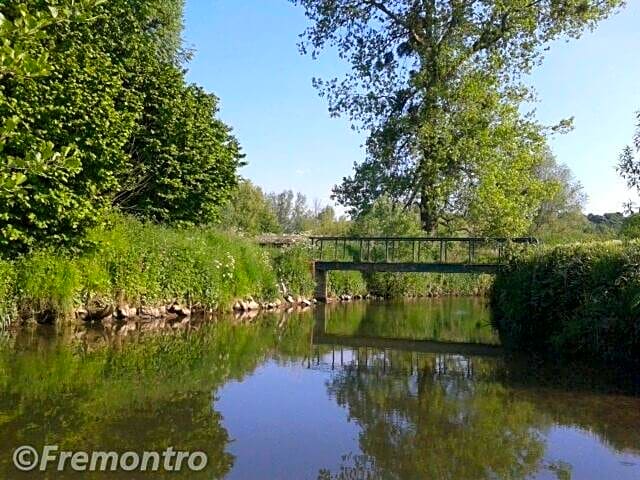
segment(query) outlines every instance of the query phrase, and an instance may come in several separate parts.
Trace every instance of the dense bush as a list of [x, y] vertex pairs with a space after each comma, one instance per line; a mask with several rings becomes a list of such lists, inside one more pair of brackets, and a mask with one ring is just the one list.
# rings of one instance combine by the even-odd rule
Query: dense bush
[[229, 198], [237, 181], [236, 170], [242, 157], [228, 127], [215, 118], [218, 103], [215, 97], [185, 82], [185, 72], [180, 65], [179, 36], [182, 0], [62, 0], [54, 7], [39, 0], [0, 3], [0, 36], [4, 40], [0, 64], [0, 170], [0, 253], [7, 255], [26, 252], [43, 245], [66, 244], [82, 239], [89, 228], [102, 223], [106, 211], [114, 204], [139, 217], [165, 221], [205, 224], [218, 219], [219, 207]]
[[328, 283], [329, 295], [334, 296], [338, 296], [343, 294], [354, 295], [365, 295], [369, 293], [368, 286], [361, 272], [353, 271], [330, 271], [328, 275]]
[[294, 294], [312, 295], [315, 285], [312, 273], [312, 265], [313, 257], [311, 248], [307, 243], [303, 243], [281, 248], [271, 249], [271, 256], [278, 280], [280, 284], [285, 286], [288, 291]]
[[366, 276], [366, 280], [369, 290], [372, 294], [388, 297], [398, 297], [409, 296], [413, 297], [451, 295], [475, 296], [487, 293], [491, 285], [492, 279], [491, 275], [465, 274], [412, 273], [377, 273]]
[[13, 265], [11, 262], [0, 259], [0, 328], [14, 315], [15, 301], [15, 270]]
[[537, 249], [513, 257], [508, 264], [496, 277], [492, 292], [495, 322], [504, 343], [509, 348], [530, 350], [558, 356], [585, 358], [596, 360], [638, 362], [640, 355], [640, 241], [622, 242], [611, 241], [567, 245], [544, 249]]

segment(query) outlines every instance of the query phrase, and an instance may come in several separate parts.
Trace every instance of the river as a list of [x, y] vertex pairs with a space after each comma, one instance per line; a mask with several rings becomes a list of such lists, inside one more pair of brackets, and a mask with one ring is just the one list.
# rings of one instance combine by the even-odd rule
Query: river
[[[68, 450], [159, 450], [173, 445], [176, 449], [205, 451], [209, 459], [205, 471], [183, 473], [183, 478], [274, 479], [480, 479], [507, 478], [560, 479], [640, 479], [640, 387], [618, 373], [584, 366], [559, 366], [504, 354], [490, 325], [490, 311], [482, 299], [446, 298], [399, 302], [357, 302], [297, 311], [263, 314], [255, 318], [227, 316], [216, 321], [140, 322], [102, 326], [71, 325], [22, 327], [0, 338], [0, 478], [140, 478], [129, 473], [18, 472], [12, 464], [12, 453], [17, 446], [54, 444]], [[158, 473], [143, 478], [176, 478], [176, 474]]]

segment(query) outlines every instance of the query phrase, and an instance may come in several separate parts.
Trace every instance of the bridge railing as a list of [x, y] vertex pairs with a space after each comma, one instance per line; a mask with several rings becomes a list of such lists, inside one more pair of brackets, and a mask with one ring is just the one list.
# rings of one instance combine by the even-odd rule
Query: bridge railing
[[505, 254], [505, 249], [508, 243], [523, 244], [536, 244], [537, 240], [532, 237], [507, 238], [503, 237], [359, 237], [318, 236], [310, 238], [314, 251], [315, 261], [375, 263], [401, 263], [478, 264], [500, 264]]

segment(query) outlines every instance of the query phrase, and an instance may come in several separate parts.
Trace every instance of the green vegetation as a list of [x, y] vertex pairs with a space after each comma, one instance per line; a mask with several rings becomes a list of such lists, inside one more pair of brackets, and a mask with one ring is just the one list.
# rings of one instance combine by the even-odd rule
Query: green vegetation
[[509, 264], [498, 274], [493, 286], [492, 297], [496, 326], [505, 345], [513, 349], [524, 349], [560, 357], [576, 357], [593, 361], [616, 362], [635, 365], [640, 357], [640, 333], [638, 319], [640, 303], [640, 277], [637, 266], [640, 262], [640, 241], [625, 242], [615, 241], [564, 245], [548, 248], [539, 248], [513, 257]]
[[227, 201], [236, 183], [236, 169], [240, 164], [239, 146], [225, 125], [215, 118], [217, 99], [194, 86], [186, 84], [184, 70], [179, 64], [185, 53], [178, 48], [183, 0], [100, 0], [64, 1], [53, 8], [37, 0], [3, 3], [0, 7], [0, 32], [4, 41], [0, 57], [0, 150], [4, 158], [0, 165], [0, 248], [4, 254], [13, 254], [46, 245], [75, 243], [82, 240], [89, 228], [105, 224], [107, 211], [116, 207], [139, 217], [160, 221], [206, 224], [218, 219], [220, 206]]
[[73, 309], [94, 299], [100, 299], [110, 302], [127, 302], [133, 305], [166, 303], [174, 300], [216, 308], [227, 308], [234, 299], [251, 295], [257, 298], [272, 298], [277, 294], [276, 277], [267, 254], [252, 242], [235, 236], [210, 229], [192, 227], [178, 230], [140, 222], [130, 218], [115, 217], [110, 227], [96, 227], [89, 232], [86, 241], [92, 245], [81, 253], [58, 250], [39, 250], [11, 262], [3, 261], [0, 266], [4, 274], [0, 286], [0, 306], [4, 305], [4, 312], [16, 305], [23, 316], [48, 311], [61, 315], [70, 315]]
[[[366, 161], [356, 165], [354, 177], [346, 178], [334, 191], [336, 198], [356, 215], [368, 210], [378, 197], [386, 194], [401, 206], [418, 206], [422, 230], [433, 233], [450, 215], [463, 216], [470, 228], [483, 235], [524, 234], [541, 204], [554, 195], [556, 185], [536, 175], [545, 153], [547, 129], [519, 111], [532, 99], [531, 92], [521, 80], [540, 60], [548, 44], [559, 38], [576, 38], [623, 5], [622, 0], [557, 2], [548, 0], [525, 4], [518, 0], [485, 1], [480, 8], [472, 2], [433, 1], [429, 2], [398, 1], [390, 3], [361, 0], [291, 0], [303, 8], [312, 25], [305, 32], [301, 51], [316, 56], [324, 48], [334, 48], [351, 63], [351, 69], [342, 80], [314, 81], [328, 102], [331, 114], [349, 116], [354, 124], [368, 134]], [[571, 121], [562, 121], [550, 130], [566, 130]]]
[[[250, 238], [265, 233], [368, 236], [447, 235], [536, 235], [549, 244], [621, 237], [636, 238], [640, 231], [638, 216], [583, 216], [584, 193], [567, 168], [557, 163], [545, 142], [550, 131], [565, 130], [567, 121], [550, 130], [520, 112], [530, 93], [520, 84], [520, 74], [529, 72], [550, 40], [577, 36], [616, 10], [621, 1], [570, 3], [561, 7], [550, 1], [522, 7], [516, 1], [488, 2], [483, 10], [462, 5], [451, 9], [448, 2], [384, 4], [364, 1], [294, 0], [312, 20], [304, 38], [315, 53], [331, 45], [352, 62], [355, 72], [341, 82], [318, 82], [334, 114], [345, 114], [369, 133], [366, 159], [334, 191], [335, 197], [348, 208], [352, 218], [338, 217], [332, 207], [308, 203], [305, 195], [288, 190], [270, 194], [237, 175], [244, 158], [230, 128], [217, 118], [218, 98], [186, 82], [184, 66], [190, 55], [181, 45], [183, 0], [63, 0], [54, 7], [35, 0], [0, 5], [0, 154], [0, 319], [44, 313], [70, 315], [77, 306], [99, 299], [110, 303], [155, 304], [176, 300], [211, 308], [225, 308], [233, 299], [249, 295], [266, 299], [283, 291], [310, 296], [313, 291], [311, 252], [307, 244], [265, 252]], [[387, 297], [486, 293], [491, 285], [490, 276], [458, 275], [332, 272], [328, 281], [332, 295], [372, 293]], [[619, 171], [633, 188], [638, 185], [637, 139], [620, 157]]]
[[294, 294], [312, 295], [314, 287], [314, 281], [312, 273], [312, 262], [313, 258], [311, 248], [306, 244], [300, 244], [287, 247], [274, 249], [270, 253], [272, 260], [278, 279]]

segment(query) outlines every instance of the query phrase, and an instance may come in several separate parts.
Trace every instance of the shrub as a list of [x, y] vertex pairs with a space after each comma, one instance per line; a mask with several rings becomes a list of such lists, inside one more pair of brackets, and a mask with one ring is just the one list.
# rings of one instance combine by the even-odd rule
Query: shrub
[[12, 262], [0, 259], [0, 328], [13, 316], [15, 307], [15, 269]]
[[533, 250], [514, 256], [497, 276], [492, 289], [492, 302], [494, 309], [494, 321], [506, 346], [510, 348], [526, 349], [554, 355], [594, 359], [606, 361], [638, 361], [640, 350], [640, 241], [623, 242], [611, 241], [566, 245]]
[[279, 282], [284, 284], [288, 290], [294, 294], [299, 294], [308, 296], [313, 293], [315, 284], [312, 272], [312, 267], [313, 255], [310, 245], [306, 244], [299, 244], [271, 250], [271, 257], [276, 273]]
[[367, 277], [368, 288], [371, 293], [388, 297], [412, 296], [416, 297], [427, 296], [458, 295], [471, 296], [485, 294], [490, 288], [492, 280], [491, 275], [459, 274], [415, 273], [375, 273]]
[[328, 277], [329, 290], [330, 294], [336, 296], [344, 294], [357, 295], [364, 295], [368, 293], [368, 288], [361, 272], [353, 271], [330, 271]]

